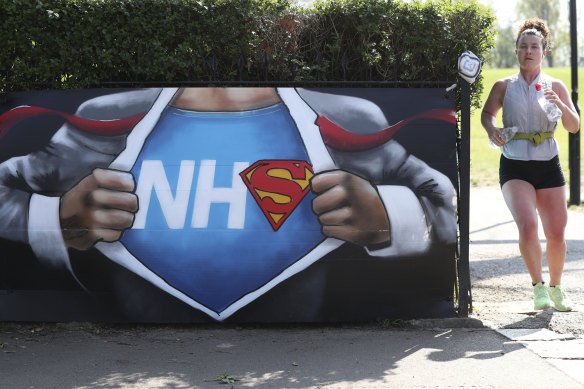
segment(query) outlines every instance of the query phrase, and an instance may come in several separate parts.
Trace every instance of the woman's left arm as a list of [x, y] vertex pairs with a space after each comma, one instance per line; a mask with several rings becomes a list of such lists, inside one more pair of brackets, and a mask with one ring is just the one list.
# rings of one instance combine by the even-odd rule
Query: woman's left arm
[[571, 133], [577, 133], [579, 129], [579, 118], [576, 110], [571, 99], [567, 88], [562, 81], [558, 80], [554, 80], [553, 85], [553, 90], [557, 95], [558, 99], [554, 101], [559, 108], [562, 112], [562, 123], [565, 129]]

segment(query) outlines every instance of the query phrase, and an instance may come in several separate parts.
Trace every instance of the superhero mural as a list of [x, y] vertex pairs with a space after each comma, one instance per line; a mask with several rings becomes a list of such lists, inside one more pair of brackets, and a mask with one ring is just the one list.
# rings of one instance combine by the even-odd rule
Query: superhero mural
[[191, 322], [224, 321], [253, 322], [369, 320], [382, 317], [432, 317], [453, 315], [454, 261], [456, 238], [456, 121], [452, 103], [440, 89], [157, 88], [151, 89], [51, 91], [6, 94], [0, 113], [0, 232], [2, 251], [0, 286], [1, 320], [65, 320]]

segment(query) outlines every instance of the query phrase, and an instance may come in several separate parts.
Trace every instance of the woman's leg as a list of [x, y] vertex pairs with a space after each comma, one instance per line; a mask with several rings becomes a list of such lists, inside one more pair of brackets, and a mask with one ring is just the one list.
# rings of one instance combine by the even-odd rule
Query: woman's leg
[[523, 259], [531, 278], [533, 284], [543, 281], [542, 268], [542, 261], [543, 255], [541, 246], [538, 235], [538, 221], [536, 209], [537, 198], [535, 189], [531, 184], [525, 181], [515, 179], [506, 182], [502, 188], [503, 195], [507, 205], [516, 223], [519, 233], [519, 248]]
[[543, 228], [547, 243], [546, 252], [546, 259], [548, 264], [550, 275], [550, 286], [560, 285], [562, 276], [566, 254], [565, 230], [568, 217], [566, 199], [566, 191], [564, 186], [561, 187], [541, 189], [536, 191], [536, 205], [542, 222]]

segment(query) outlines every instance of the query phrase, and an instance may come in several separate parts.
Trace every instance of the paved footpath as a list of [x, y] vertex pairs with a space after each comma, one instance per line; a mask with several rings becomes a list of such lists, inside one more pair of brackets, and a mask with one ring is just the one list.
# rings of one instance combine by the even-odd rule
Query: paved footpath
[[[510, 321], [497, 321], [492, 318], [505, 313], [500, 305], [491, 310], [485, 308], [489, 300], [485, 296], [496, 295], [489, 283], [521, 275], [520, 267], [507, 271], [504, 264], [518, 262], [509, 252], [515, 243], [505, 210], [494, 198], [496, 210], [473, 220], [480, 196], [488, 196], [496, 193], [472, 190], [471, 195], [471, 270], [476, 288], [478, 311], [491, 312], [492, 317], [481, 317], [413, 321], [407, 328], [387, 327], [374, 323], [360, 325], [216, 326], [112, 326], [81, 323], [57, 324], [0, 323], [0, 389], [54, 389], [249, 388], [516, 388], [584, 388], [583, 342], [581, 338], [548, 329], [550, 322], [520, 306], [529, 300], [520, 289], [518, 302], [505, 305], [512, 312]], [[577, 273], [580, 261], [570, 262], [570, 269]], [[507, 245], [505, 250], [488, 251], [501, 244]], [[551, 311], [543, 314], [567, 318], [576, 316], [556, 315]], [[519, 328], [526, 322], [530, 328]]]
[[[488, 188], [471, 189], [470, 236], [470, 248], [471, 274], [474, 305], [477, 318], [512, 341], [523, 345], [548, 362], [570, 375], [584, 385], [584, 212], [570, 210], [566, 232], [566, 238], [568, 249], [562, 284], [567, 288], [575, 304], [575, 311], [567, 313], [551, 309], [537, 312], [533, 311], [532, 291], [526, 269], [519, 254], [517, 229], [498, 187]], [[547, 266], [544, 261], [544, 278], [548, 280], [549, 274]], [[540, 236], [545, 250], [542, 228], [540, 223]]]
[[491, 329], [485, 328], [430, 328], [386, 329], [376, 325], [342, 326], [233, 327], [162, 326], [113, 327], [71, 324], [52, 326], [5, 328], [0, 335], [3, 353], [0, 357], [0, 389], [70, 389], [105, 388], [109, 389], [192, 388], [436, 388], [583, 388], [582, 384], [531, 350]]

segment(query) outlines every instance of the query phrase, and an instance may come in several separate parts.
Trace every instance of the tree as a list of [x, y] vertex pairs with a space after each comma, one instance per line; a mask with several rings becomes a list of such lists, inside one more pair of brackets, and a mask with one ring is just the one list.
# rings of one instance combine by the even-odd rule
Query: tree
[[[555, 36], [561, 36], [563, 28], [560, 24], [560, 0], [519, 0], [516, 9], [518, 16], [523, 20], [536, 17], [545, 21], [551, 32], [552, 38]], [[551, 52], [548, 52], [546, 56], [549, 67], [553, 67], [553, 56]]]
[[516, 62], [514, 53], [515, 49], [515, 28], [511, 26], [502, 27], [500, 26], [497, 28], [498, 34], [495, 40], [495, 46], [490, 53], [491, 57], [491, 66], [495, 68], [509, 68], [515, 66]]

